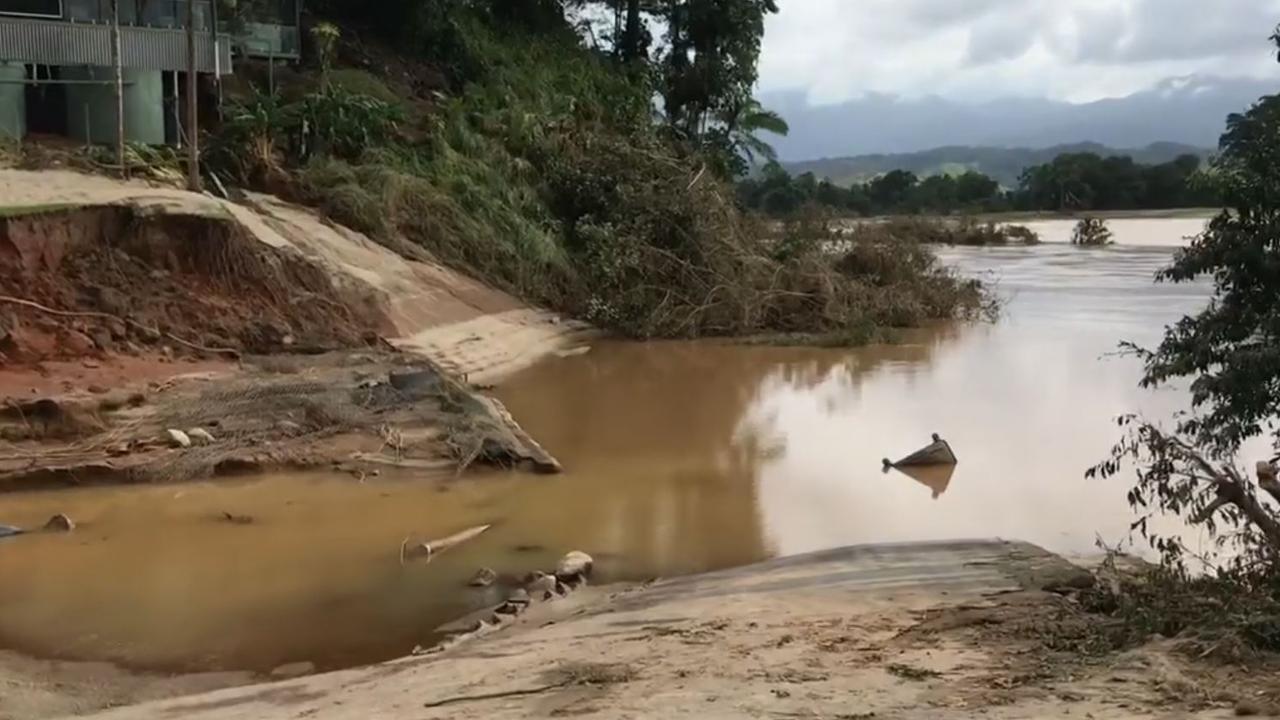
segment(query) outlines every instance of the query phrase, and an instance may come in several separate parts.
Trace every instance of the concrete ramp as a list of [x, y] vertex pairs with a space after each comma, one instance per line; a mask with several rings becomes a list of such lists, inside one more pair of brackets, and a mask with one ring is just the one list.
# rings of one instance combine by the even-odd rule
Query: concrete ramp
[[929, 683], [904, 681], [899, 674], [919, 671], [921, 677], [968, 677], [969, 668], [990, 665], [983, 649], [935, 644], [922, 651], [897, 640], [927, 613], [943, 607], [981, 607], [997, 596], [1052, 581], [1053, 576], [1079, 571], [1062, 559], [1026, 543], [990, 540], [849, 547], [624, 589], [597, 588], [536, 605], [508, 627], [431, 655], [269, 685], [251, 686], [115, 710], [99, 717], [141, 720], [179, 717], [191, 720], [265, 720], [303, 717], [360, 720], [387, 718], [540, 718], [568, 715], [606, 718], [679, 717], [858, 717], [857, 713], [878, 712], [877, 717], [917, 717], [884, 713], [893, 708], [920, 708], [922, 717], [952, 717], [932, 705]]

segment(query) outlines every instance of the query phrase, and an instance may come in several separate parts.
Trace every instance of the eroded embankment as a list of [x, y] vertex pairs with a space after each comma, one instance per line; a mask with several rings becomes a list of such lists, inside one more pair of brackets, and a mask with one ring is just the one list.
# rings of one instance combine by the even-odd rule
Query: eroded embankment
[[[256, 210], [175, 191], [177, 201], [158, 203], [139, 195], [113, 203], [10, 209], [0, 218], [0, 437], [0, 490], [96, 482], [170, 481], [277, 466], [350, 465], [356, 475], [386, 463], [424, 468], [466, 465], [478, 461], [555, 470], [556, 463], [521, 431], [499, 403], [478, 393], [465, 381], [465, 373], [532, 359], [573, 336], [546, 318], [444, 268], [406, 259], [337, 227], [311, 233], [306, 212], [263, 197]], [[479, 353], [460, 328], [520, 325], [530, 326], [531, 348]], [[399, 350], [390, 342], [403, 334], [413, 352]]]
[[209, 356], [352, 347], [393, 332], [394, 327], [378, 306], [335, 284], [321, 268], [298, 255], [257, 242], [234, 218], [155, 211], [128, 204], [48, 210], [0, 218], [0, 286], [5, 314], [1, 351], [7, 363], [35, 362], [122, 351], [138, 355], [148, 350]]

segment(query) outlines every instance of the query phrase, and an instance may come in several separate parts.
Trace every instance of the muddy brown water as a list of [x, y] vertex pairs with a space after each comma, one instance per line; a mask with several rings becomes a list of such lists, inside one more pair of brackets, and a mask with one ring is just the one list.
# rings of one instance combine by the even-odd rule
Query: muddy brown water
[[[1140, 392], [1135, 360], [1110, 356], [1120, 340], [1154, 343], [1164, 325], [1202, 306], [1210, 292], [1205, 285], [1154, 285], [1151, 276], [1200, 220], [1113, 221], [1119, 246], [1088, 250], [1052, 243], [1030, 248], [945, 249], [941, 254], [963, 272], [991, 279], [1008, 304], [997, 324], [942, 327], [910, 333], [901, 344], [846, 350], [745, 347], [714, 343], [599, 343], [587, 354], [547, 361], [507, 381], [498, 392], [513, 413], [569, 470], [559, 477], [483, 472], [459, 479], [385, 474], [362, 484], [340, 473], [284, 474], [258, 480], [13, 494], [0, 497], [0, 522], [30, 526], [63, 511], [82, 525], [71, 535], [33, 535], [0, 541], [0, 644], [43, 656], [107, 659], [142, 668], [267, 670], [285, 662], [310, 661], [328, 669], [395, 657], [433, 639], [436, 624], [499, 599], [500, 589], [469, 590], [464, 581], [481, 565], [512, 575], [550, 566], [568, 549], [595, 554], [602, 580], [639, 579], [729, 567], [773, 556], [855, 543], [997, 536], [1027, 540], [1064, 553], [1090, 552], [1096, 539], [1123, 540], [1130, 520], [1123, 481], [1087, 481], [1081, 476], [1116, 440], [1115, 416], [1137, 410], [1160, 416], [1181, 407], [1182, 391]], [[932, 431], [945, 435], [961, 459], [954, 471], [913, 477], [881, 470], [881, 457], [903, 455], [926, 442]], [[399, 565], [398, 548], [405, 535], [441, 536], [481, 522], [496, 524], [486, 535], [427, 564]], [[222, 512], [253, 515], [249, 526], [219, 521]], [[1046, 235], [1069, 233], [1069, 223], [1058, 223]]]

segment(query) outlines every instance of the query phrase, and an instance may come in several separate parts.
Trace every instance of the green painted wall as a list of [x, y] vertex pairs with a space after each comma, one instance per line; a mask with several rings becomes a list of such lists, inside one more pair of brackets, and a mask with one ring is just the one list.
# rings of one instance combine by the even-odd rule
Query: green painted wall
[[[97, 144], [112, 144], [115, 137], [115, 106], [112, 69], [104, 67], [63, 67], [62, 74], [63, 79], [105, 81], [100, 84], [85, 85], [67, 84], [68, 135], [76, 139]], [[126, 141], [157, 145], [165, 143], [162, 72], [158, 71], [125, 69], [123, 73], [124, 83], [124, 115]]]
[[25, 65], [21, 63], [12, 63], [0, 62], [0, 136], [21, 140], [25, 135], [26, 129], [25, 119], [26, 109], [24, 86], [21, 81], [25, 79]]

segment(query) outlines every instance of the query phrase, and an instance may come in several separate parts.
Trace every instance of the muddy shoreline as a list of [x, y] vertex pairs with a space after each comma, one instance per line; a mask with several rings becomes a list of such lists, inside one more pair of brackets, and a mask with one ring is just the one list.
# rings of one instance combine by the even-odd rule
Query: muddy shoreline
[[[321, 470], [361, 483], [385, 474], [447, 476], [482, 465], [526, 473], [559, 471], [559, 464], [522, 430], [502, 404], [477, 388], [591, 336], [591, 328], [535, 308], [422, 257], [405, 258], [368, 238], [320, 219], [315, 213], [262, 195], [235, 204], [174, 189], [69, 172], [0, 169], [0, 193], [8, 202], [0, 227], [0, 493], [123, 485], [160, 486], [204, 479], [256, 477], [287, 470]], [[3, 649], [0, 656], [0, 717], [27, 718], [69, 714], [249, 682], [264, 676], [247, 673], [176, 673], [77, 659], [78, 652], [42, 652], [38, 658]], [[68, 535], [73, 542], [95, 543], [93, 523]], [[252, 508], [243, 515], [227, 513], [227, 522], [253, 523]], [[24, 537], [6, 540], [4, 551], [22, 552]]]

